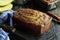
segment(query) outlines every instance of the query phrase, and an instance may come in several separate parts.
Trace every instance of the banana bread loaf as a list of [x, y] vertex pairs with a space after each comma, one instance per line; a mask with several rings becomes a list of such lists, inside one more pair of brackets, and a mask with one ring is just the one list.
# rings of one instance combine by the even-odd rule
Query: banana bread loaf
[[40, 34], [41, 32], [41, 34], [45, 32], [46, 30], [50, 28], [50, 25], [52, 18], [46, 14], [42, 12], [35, 10], [27, 8], [20, 8], [19, 11], [18, 9], [16, 13], [15, 13], [13, 18], [15, 22], [21, 26], [22, 25], [24, 25], [24, 27], [30, 29], [28, 30], [32, 30], [30, 31], [36, 33]]

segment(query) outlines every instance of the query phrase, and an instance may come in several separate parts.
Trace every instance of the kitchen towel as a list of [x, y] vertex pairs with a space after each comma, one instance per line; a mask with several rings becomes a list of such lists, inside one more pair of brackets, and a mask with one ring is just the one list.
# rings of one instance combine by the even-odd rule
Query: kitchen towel
[[5, 32], [1, 27], [0, 30], [0, 40], [10, 40], [10, 39], [7, 32]]

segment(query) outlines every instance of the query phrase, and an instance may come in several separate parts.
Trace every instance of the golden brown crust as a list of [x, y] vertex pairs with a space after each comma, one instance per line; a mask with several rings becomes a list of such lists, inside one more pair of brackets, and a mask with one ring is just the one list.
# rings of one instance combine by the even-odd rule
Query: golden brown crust
[[32, 30], [33, 32], [38, 33], [39, 33], [39, 34], [44, 32], [51, 27], [50, 26], [50, 25], [52, 18], [46, 14], [42, 12], [35, 10], [27, 8], [21, 8], [15, 13], [14, 18], [15, 22], [20, 25], [23, 25], [27, 28]]
[[[23, 21], [27, 23], [31, 23], [37, 25], [43, 26], [43, 27], [48, 24], [50, 19], [52, 18], [50, 17], [46, 14], [42, 12], [36, 10], [30, 9], [26, 8], [28, 9], [24, 8], [20, 8], [16, 13], [14, 16], [16, 16], [16, 18], [17, 18], [21, 21]], [[48, 22], [47, 23], [47, 21], [48, 21]]]

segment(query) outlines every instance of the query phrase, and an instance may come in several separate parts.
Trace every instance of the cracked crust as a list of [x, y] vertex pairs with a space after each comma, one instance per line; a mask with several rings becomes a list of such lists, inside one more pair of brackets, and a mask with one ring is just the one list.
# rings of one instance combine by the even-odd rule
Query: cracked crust
[[[35, 26], [45, 27], [47, 26], [45, 25], [47, 25], [51, 22], [52, 18], [46, 14], [42, 12], [35, 10], [27, 8], [21, 8], [15, 13], [14, 18], [20, 21], [25, 23], [30, 24], [30, 26], [32, 25], [31, 24]], [[31, 28], [35, 30], [34, 27], [32, 27]], [[38, 29], [40, 27], [37, 28]], [[29, 28], [30, 28], [31, 27], [29, 27]], [[39, 30], [40, 30], [41, 29], [39, 29]], [[35, 28], [36, 28], [36, 27], [35, 27]]]

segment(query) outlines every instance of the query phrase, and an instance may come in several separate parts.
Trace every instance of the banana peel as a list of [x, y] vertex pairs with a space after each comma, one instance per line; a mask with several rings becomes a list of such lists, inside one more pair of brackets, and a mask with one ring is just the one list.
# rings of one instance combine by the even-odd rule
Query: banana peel
[[7, 6], [0, 7], [0, 12], [2, 12], [6, 10], [11, 10], [13, 6], [12, 4], [8, 4]]
[[5, 6], [14, 1], [15, 0], [0, 0], [0, 6]]

